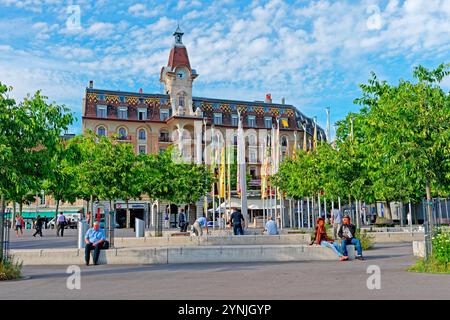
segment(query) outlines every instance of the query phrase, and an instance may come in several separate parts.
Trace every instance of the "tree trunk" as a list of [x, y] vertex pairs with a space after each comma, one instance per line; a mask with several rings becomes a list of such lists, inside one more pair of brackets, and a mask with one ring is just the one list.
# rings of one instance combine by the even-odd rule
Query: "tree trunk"
[[59, 208], [59, 202], [61, 201], [56, 199], [56, 203], [55, 214], [55, 219], [57, 219]]
[[131, 224], [131, 220], [129, 208], [129, 203], [128, 199], [124, 200], [126, 201], [126, 227], [129, 228], [130, 228]]
[[16, 209], [16, 203], [17, 202], [13, 201], [13, 213], [11, 217], [11, 229], [13, 229], [15, 225]]
[[391, 205], [391, 201], [387, 201], [383, 202], [384, 207], [385, 217], [388, 220], [392, 220], [391, 208], [390, 203]]
[[0, 262], [3, 262], [4, 256], [4, 240], [5, 234], [4, 236], [5, 227], [4, 229], [5, 219], [4, 211], [5, 205], [5, 198], [4, 194], [1, 194], [0, 207]]

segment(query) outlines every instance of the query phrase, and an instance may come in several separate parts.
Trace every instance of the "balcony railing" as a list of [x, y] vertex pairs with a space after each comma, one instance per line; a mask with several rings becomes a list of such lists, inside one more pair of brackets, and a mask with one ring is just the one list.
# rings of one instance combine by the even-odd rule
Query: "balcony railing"
[[132, 141], [132, 136], [128, 135], [126, 136], [119, 136], [118, 135], [117, 140], [122, 141]]

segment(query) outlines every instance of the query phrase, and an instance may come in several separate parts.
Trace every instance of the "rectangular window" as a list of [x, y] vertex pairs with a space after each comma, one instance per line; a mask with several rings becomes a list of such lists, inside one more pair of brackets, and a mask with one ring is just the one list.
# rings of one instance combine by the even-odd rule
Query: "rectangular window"
[[147, 109], [138, 109], [138, 119], [142, 121], [147, 119]]
[[160, 120], [163, 121], [164, 121], [169, 118], [169, 110], [167, 109], [161, 109], [160, 112]]
[[125, 97], [123, 96], [119, 96], [119, 101], [122, 103], [126, 102], [125, 101]]
[[146, 146], [144, 145], [140, 145], [138, 148], [138, 153], [140, 154], [144, 154], [148, 153], [146, 151]]
[[100, 118], [107, 118], [107, 106], [105, 105], [97, 105], [97, 117]]
[[238, 126], [238, 115], [236, 114], [232, 114], [231, 117], [231, 125], [234, 126]]
[[98, 94], [97, 96], [98, 100], [103, 101], [105, 100], [105, 95], [103, 94]]
[[222, 125], [222, 114], [220, 113], [214, 113], [214, 124], [217, 125]]
[[127, 108], [128, 107], [119, 107], [118, 110], [118, 118], [121, 119], [128, 119]]
[[271, 129], [269, 128], [272, 128], [272, 117], [266, 117], [264, 118], [265, 128]]
[[256, 127], [256, 117], [254, 116], [249, 116], [248, 115], [247, 120], [248, 127]]
[[250, 163], [256, 163], [257, 161], [257, 154], [256, 150], [251, 150], [249, 151], [250, 155], [249, 153], [250, 159]]

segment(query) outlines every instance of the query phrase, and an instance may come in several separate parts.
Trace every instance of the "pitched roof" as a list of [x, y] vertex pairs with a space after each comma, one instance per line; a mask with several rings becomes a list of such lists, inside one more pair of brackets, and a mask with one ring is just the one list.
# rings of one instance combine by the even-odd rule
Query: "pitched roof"
[[173, 70], [178, 67], [183, 66], [187, 67], [190, 71], [192, 69], [191, 68], [188, 55], [187, 50], [184, 46], [175, 46], [171, 49], [169, 57], [168, 66]]

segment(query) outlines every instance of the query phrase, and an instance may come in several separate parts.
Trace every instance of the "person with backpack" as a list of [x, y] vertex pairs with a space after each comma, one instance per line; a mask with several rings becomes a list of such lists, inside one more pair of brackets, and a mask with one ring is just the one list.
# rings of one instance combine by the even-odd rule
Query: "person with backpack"
[[186, 216], [184, 210], [185, 209], [181, 209], [181, 210], [178, 217], [178, 222], [180, 230], [180, 232], [187, 232], [187, 230], [188, 224], [186, 220]]
[[233, 228], [233, 231], [234, 235], [244, 235], [244, 233], [243, 229], [245, 226], [245, 220], [241, 212], [235, 209], [234, 208], [234, 212], [231, 215], [229, 223]]

